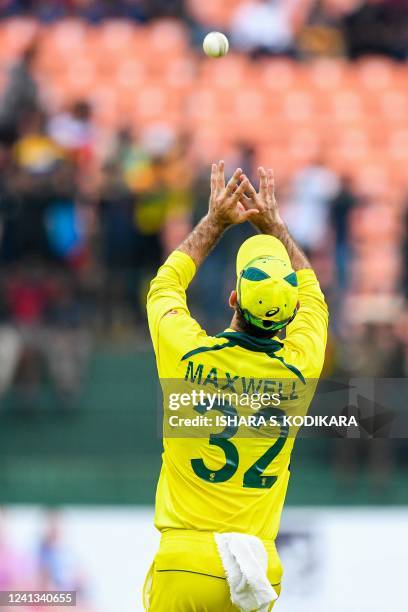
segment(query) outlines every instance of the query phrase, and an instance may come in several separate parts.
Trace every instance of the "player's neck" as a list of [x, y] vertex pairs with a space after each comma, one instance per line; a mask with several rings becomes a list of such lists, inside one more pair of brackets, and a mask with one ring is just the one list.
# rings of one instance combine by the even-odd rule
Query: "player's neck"
[[232, 329], [233, 331], [242, 332], [240, 333], [247, 331], [245, 330], [244, 330], [242, 325], [241, 325], [237, 316], [235, 312], [230, 324], [230, 329]]
[[254, 328], [248, 324], [242, 324], [239, 316], [235, 313], [230, 324], [230, 328], [234, 331], [247, 334], [256, 338], [268, 339], [272, 339], [274, 337], [265, 334], [260, 331], [258, 332], [256, 328]]

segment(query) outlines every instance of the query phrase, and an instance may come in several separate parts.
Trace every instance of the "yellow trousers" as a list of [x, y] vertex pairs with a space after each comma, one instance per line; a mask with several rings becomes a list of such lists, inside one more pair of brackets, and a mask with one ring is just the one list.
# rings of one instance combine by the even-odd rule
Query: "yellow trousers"
[[[209, 532], [202, 532], [186, 530], [170, 530], [162, 533], [160, 547], [146, 578], [143, 595], [145, 610], [152, 612], [236, 612], [239, 610], [231, 602], [229, 588], [222, 565], [213, 534]], [[263, 541], [268, 554], [268, 577], [275, 590], [279, 595], [281, 586], [282, 567], [273, 541]]]

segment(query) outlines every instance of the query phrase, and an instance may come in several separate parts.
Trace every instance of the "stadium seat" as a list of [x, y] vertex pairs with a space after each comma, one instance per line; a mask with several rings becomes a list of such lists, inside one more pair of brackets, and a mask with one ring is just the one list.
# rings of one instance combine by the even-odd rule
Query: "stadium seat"
[[186, 27], [178, 21], [170, 19], [159, 19], [152, 22], [148, 29], [149, 31], [149, 54], [145, 55], [158, 54], [162, 57], [171, 51], [177, 51], [180, 53], [186, 51], [188, 42], [188, 33]]
[[390, 59], [378, 57], [361, 58], [356, 65], [356, 75], [359, 80], [360, 86], [368, 88], [370, 90], [383, 90], [388, 88], [393, 84], [394, 64]]
[[260, 93], [249, 89], [238, 92], [234, 100], [233, 109], [236, 113], [236, 118], [238, 122], [247, 121], [251, 123], [255, 123], [263, 118], [265, 110], [264, 96]]
[[25, 49], [29, 44], [35, 40], [40, 28], [38, 24], [35, 20], [27, 18], [14, 18], [0, 23], [0, 59], [9, 61], [17, 58]]
[[79, 50], [85, 43], [87, 35], [87, 27], [84, 21], [77, 19], [66, 19], [56, 23], [48, 28], [46, 38], [48, 43], [61, 52], [65, 54], [73, 53]]
[[407, 164], [408, 169], [408, 126], [406, 126], [406, 129], [396, 130], [390, 134], [389, 143], [389, 153], [392, 158], [398, 160], [404, 160]]
[[404, 119], [408, 122], [408, 88], [404, 92], [397, 90], [388, 90], [381, 94], [379, 98], [379, 109], [385, 119], [391, 122], [399, 121]]
[[[391, 179], [389, 166], [383, 163], [383, 153], [379, 152], [376, 156], [370, 151], [365, 158], [360, 159], [360, 163], [355, 172], [356, 186], [360, 193], [373, 198], [388, 199], [390, 191], [393, 187]], [[366, 217], [367, 227], [369, 223], [368, 217]], [[371, 223], [374, 223], [372, 218]]]
[[325, 59], [320, 59], [311, 63], [309, 71], [310, 79], [310, 84], [320, 90], [327, 90], [331, 91], [345, 85], [346, 72], [346, 64], [343, 60]]
[[338, 90], [332, 99], [333, 120], [354, 121], [358, 119], [363, 115], [363, 108], [361, 96], [356, 91], [348, 90]]
[[199, 123], [202, 120], [216, 118], [218, 99], [216, 92], [212, 88], [206, 87], [200, 87], [193, 90], [188, 100], [188, 113], [193, 122]]
[[296, 84], [296, 78], [299, 77], [299, 73], [295, 65], [291, 60], [281, 59], [277, 60], [272, 60], [260, 65], [259, 72], [263, 85], [274, 91], [276, 90], [281, 91], [290, 88]]
[[297, 130], [292, 133], [287, 144], [289, 154], [296, 164], [305, 164], [309, 163], [319, 155], [321, 151], [321, 140], [318, 134], [310, 129], [305, 128]]
[[193, 86], [196, 74], [196, 67], [193, 61], [189, 57], [183, 56], [173, 60], [171, 64], [165, 72], [163, 76], [163, 81], [170, 87], [179, 90], [184, 90], [188, 96], [188, 94]]
[[136, 57], [126, 58], [116, 66], [113, 75], [112, 74], [118, 88], [119, 88], [124, 92], [129, 92], [139, 90], [144, 84], [146, 80], [146, 69], [145, 65], [141, 59]]
[[117, 54], [122, 52], [126, 57], [129, 52], [129, 48], [136, 34], [136, 27], [130, 22], [123, 20], [107, 20], [100, 25], [98, 29], [98, 43], [103, 50], [108, 53], [111, 52]]
[[174, 124], [180, 122], [182, 118], [182, 106], [180, 98], [168, 95], [168, 91], [163, 90], [162, 84], [158, 83], [155, 85], [152, 84], [147, 87], [144, 87], [134, 99], [130, 109], [133, 119], [141, 124], [145, 122], [160, 121], [166, 122]]
[[120, 101], [120, 97], [115, 88], [109, 87], [100, 87], [92, 91], [91, 100], [95, 116], [99, 124], [108, 128], [114, 128], [119, 124], [121, 116]]
[[314, 111], [314, 96], [307, 90], [297, 90], [293, 89], [286, 94], [283, 105], [283, 113], [287, 120], [295, 122], [303, 122], [310, 121]]
[[251, 68], [245, 60], [239, 56], [234, 54], [230, 54], [220, 62], [215, 62], [211, 59], [203, 59], [199, 65], [199, 77], [202, 82], [220, 89], [240, 87], [244, 81], [251, 73]]

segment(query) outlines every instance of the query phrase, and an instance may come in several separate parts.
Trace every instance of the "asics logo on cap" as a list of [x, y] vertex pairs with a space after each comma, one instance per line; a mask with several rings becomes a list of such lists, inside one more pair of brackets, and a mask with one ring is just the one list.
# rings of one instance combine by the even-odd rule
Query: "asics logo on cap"
[[275, 307], [265, 313], [265, 315], [266, 317], [270, 317], [276, 315], [280, 310], [280, 308], [279, 307]]

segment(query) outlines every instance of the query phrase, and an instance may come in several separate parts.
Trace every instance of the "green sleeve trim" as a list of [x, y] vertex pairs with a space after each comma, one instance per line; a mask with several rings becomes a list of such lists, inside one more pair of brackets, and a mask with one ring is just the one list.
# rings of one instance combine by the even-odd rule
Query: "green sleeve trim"
[[303, 384], [306, 384], [306, 381], [304, 377], [298, 368], [291, 364], [288, 364], [283, 358], [276, 355], [270, 355], [271, 357], [280, 361], [284, 366], [295, 374]]
[[209, 346], [199, 347], [197, 348], [192, 350], [187, 353], [182, 357], [181, 361], [183, 361], [195, 355], [206, 352], [211, 351], [215, 351], [230, 347], [236, 346], [236, 343], [230, 340], [222, 345], [218, 344], [208, 347]]

